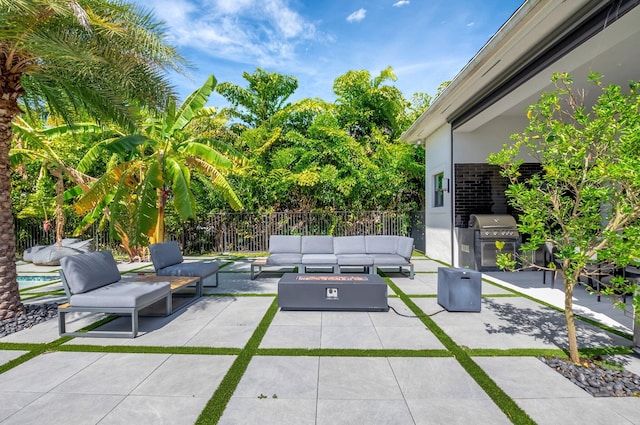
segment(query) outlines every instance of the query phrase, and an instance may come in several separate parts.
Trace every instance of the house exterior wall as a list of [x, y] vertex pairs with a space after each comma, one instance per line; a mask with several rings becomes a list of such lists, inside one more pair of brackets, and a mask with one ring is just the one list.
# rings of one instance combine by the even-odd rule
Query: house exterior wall
[[429, 153], [426, 158], [425, 185], [426, 197], [425, 237], [426, 243], [425, 254], [431, 258], [451, 264], [451, 229], [452, 193], [444, 192], [444, 204], [440, 207], [434, 207], [434, 176], [439, 173], [444, 173], [444, 178], [449, 180], [450, 188], [453, 188], [453, 177], [451, 173], [451, 125], [446, 124], [433, 133], [425, 142], [426, 149]]
[[[452, 264], [457, 267], [461, 266], [459, 251], [460, 227], [466, 227], [469, 220], [469, 213], [494, 214], [509, 213], [504, 195], [504, 189], [507, 183], [500, 181], [497, 170], [489, 170], [490, 166], [485, 163], [490, 153], [499, 151], [505, 143], [509, 144], [511, 134], [521, 132], [528, 123], [524, 110], [521, 116], [506, 116], [498, 117], [484, 125], [471, 132], [453, 132], [453, 156], [452, 160], [455, 170], [453, 180], [454, 193], [452, 209], [457, 212], [454, 216], [454, 228], [450, 230], [453, 238], [453, 249], [449, 256], [453, 258]], [[533, 158], [521, 157], [526, 162], [535, 162]], [[479, 174], [483, 178], [476, 178]]]

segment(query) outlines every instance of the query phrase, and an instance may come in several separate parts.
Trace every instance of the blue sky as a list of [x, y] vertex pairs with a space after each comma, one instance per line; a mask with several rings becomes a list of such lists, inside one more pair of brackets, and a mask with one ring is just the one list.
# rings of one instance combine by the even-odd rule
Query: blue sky
[[[194, 65], [187, 78], [176, 75], [171, 78], [182, 99], [201, 85], [209, 74], [214, 74], [219, 82], [227, 81], [246, 87], [246, 82], [242, 77], [243, 72], [251, 73], [257, 68], [297, 77], [300, 86], [290, 100], [308, 97], [333, 101], [332, 83], [335, 79], [350, 70], [366, 69], [374, 76], [390, 65], [399, 79], [394, 83], [409, 100], [414, 92], [426, 92], [433, 95], [441, 82], [452, 79], [519, 7], [524, 0], [213, 0], [134, 0], [167, 24], [170, 42]], [[209, 101], [213, 105], [226, 103], [217, 93]]]

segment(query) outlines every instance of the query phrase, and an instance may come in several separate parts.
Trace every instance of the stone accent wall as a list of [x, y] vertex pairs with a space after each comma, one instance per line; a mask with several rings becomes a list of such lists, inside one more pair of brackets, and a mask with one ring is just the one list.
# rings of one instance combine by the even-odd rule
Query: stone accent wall
[[[508, 184], [508, 180], [500, 175], [499, 167], [483, 163], [465, 163], [454, 165], [455, 181], [455, 227], [467, 227], [470, 214], [509, 214], [517, 217], [517, 212], [509, 205], [505, 194]], [[524, 179], [542, 170], [539, 163], [524, 163], [520, 169]]]

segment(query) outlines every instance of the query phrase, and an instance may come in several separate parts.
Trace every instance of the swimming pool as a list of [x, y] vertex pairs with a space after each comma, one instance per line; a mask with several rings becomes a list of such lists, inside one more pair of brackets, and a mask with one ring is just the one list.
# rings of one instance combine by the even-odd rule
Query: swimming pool
[[19, 275], [17, 278], [19, 289], [23, 289], [44, 284], [55, 281], [60, 279], [59, 275], [55, 275]]

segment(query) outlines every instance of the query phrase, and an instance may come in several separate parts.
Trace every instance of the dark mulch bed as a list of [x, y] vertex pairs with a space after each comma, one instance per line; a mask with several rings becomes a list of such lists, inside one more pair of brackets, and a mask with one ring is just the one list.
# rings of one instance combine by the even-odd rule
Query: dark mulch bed
[[46, 303], [42, 304], [25, 304], [23, 314], [12, 318], [0, 321], [0, 337], [3, 337], [21, 330], [30, 328], [35, 325], [57, 317], [57, 303]]
[[586, 360], [580, 365], [575, 364], [566, 359], [562, 359], [558, 357], [540, 357], [542, 361], [560, 373], [576, 385], [583, 389], [595, 397], [636, 397], [640, 396], [640, 376], [623, 369], [608, 367], [604, 367], [601, 363], [600, 359], [590, 359]]

